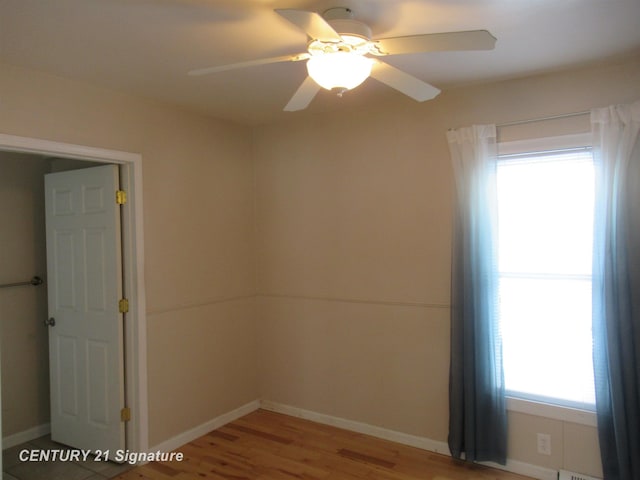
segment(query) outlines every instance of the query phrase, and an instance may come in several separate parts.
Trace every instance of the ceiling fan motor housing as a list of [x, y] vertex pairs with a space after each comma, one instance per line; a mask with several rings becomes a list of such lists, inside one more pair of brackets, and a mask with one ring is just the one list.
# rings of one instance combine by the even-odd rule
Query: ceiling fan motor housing
[[372, 33], [370, 28], [364, 23], [354, 19], [354, 13], [350, 8], [342, 7], [334, 7], [323, 12], [323, 17], [327, 22], [336, 32], [342, 36], [353, 37], [358, 37], [367, 41], [371, 40]]
[[338, 33], [343, 37], [347, 37], [346, 40], [350, 37], [357, 37], [363, 40], [367, 41], [371, 40], [372, 32], [368, 26], [362, 22], [352, 19], [336, 19], [327, 21], [334, 29]]

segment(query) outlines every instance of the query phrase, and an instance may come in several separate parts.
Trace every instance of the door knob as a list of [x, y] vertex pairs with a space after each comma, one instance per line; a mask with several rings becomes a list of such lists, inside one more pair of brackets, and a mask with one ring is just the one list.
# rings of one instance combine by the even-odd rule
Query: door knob
[[47, 326], [55, 326], [56, 323], [55, 318], [51, 317], [51, 318], [44, 320], [44, 325]]

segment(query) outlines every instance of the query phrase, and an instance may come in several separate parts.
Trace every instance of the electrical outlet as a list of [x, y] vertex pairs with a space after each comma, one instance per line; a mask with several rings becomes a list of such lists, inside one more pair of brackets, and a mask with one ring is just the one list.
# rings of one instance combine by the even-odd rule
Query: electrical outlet
[[549, 434], [537, 433], [537, 450], [539, 454], [546, 455], [551, 455], [551, 435]]

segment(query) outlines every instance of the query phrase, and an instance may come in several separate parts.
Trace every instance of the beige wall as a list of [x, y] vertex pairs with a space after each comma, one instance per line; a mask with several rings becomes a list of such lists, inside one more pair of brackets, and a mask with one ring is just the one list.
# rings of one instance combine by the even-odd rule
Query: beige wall
[[[253, 172], [248, 128], [195, 115], [176, 108], [40, 73], [0, 64], [0, 133], [25, 136], [140, 153], [143, 158], [143, 182], [148, 338], [150, 445], [155, 445], [258, 397], [254, 318], [253, 201]], [[232, 372], [235, 381], [227, 382]]]
[[[47, 313], [46, 286], [24, 286], [0, 289], [0, 345], [2, 369], [2, 435], [7, 436], [47, 423], [49, 419], [49, 391], [47, 329], [43, 323]], [[48, 170], [48, 162], [37, 157], [12, 153], [0, 152], [0, 284], [28, 281], [35, 275], [46, 278], [44, 211], [44, 175]]]
[[[446, 442], [448, 418], [449, 276], [453, 182], [445, 136], [446, 129], [476, 123], [498, 123], [582, 111], [595, 107], [640, 99], [640, 58], [622, 63], [446, 91], [430, 103], [418, 104], [402, 99], [397, 102], [371, 106], [370, 110], [317, 115], [255, 129], [258, 298], [262, 344], [261, 363], [261, 394], [264, 399]], [[601, 476], [596, 430], [591, 427], [510, 412], [509, 458], [547, 468], [563, 468]], [[538, 455], [536, 448], [537, 432], [552, 434], [553, 456]], [[567, 126], [589, 127], [584, 119]], [[548, 135], [546, 125], [538, 125], [539, 133]]]

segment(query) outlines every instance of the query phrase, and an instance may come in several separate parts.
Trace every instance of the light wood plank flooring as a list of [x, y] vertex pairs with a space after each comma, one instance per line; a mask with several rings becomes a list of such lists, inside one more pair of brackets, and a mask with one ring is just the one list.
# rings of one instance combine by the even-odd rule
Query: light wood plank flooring
[[232, 480], [363, 480], [525, 480], [529, 478], [485, 467], [468, 465], [453, 460], [449, 457], [305, 420], [262, 410], [257, 410], [176, 450], [185, 453], [183, 462], [155, 462], [136, 468], [118, 476], [117, 480], [174, 480], [197, 479]]

